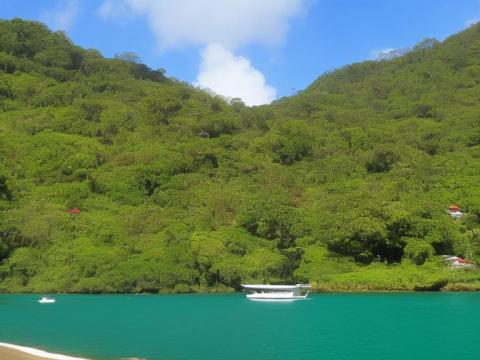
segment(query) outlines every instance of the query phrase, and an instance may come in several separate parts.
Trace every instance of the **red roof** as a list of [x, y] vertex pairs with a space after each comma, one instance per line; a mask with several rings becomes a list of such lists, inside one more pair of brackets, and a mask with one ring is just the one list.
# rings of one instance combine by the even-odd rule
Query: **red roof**
[[81, 212], [81, 210], [77, 208], [73, 208], [75, 209], [71, 209], [67, 211], [68, 213], [73, 214], [80, 214]]
[[461, 264], [475, 264], [474, 262], [467, 260], [464, 259], [459, 257], [454, 256], [447, 259], [447, 260], [451, 262], [457, 262]]
[[469, 264], [473, 264], [473, 262], [463, 259], [460, 258], [455, 261], [458, 261], [460, 263]]

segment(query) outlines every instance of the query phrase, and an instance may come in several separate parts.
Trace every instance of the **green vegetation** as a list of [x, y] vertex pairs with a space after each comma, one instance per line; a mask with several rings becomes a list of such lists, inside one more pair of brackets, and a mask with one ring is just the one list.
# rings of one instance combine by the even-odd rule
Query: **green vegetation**
[[[449, 271], [438, 256], [450, 253], [480, 262], [480, 109], [477, 98], [480, 91], [480, 27], [473, 27], [440, 43], [428, 39], [405, 56], [389, 61], [359, 63], [322, 76], [303, 92], [268, 106], [249, 108], [238, 102], [232, 105], [138, 63], [136, 55], [127, 53], [106, 60], [96, 51], [76, 47], [60, 32], [50, 32], [43, 24], [18, 20], [0, 21], [0, 291], [87, 292], [225, 291], [238, 288], [242, 282], [309, 281], [322, 290], [401, 290], [480, 289], [480, 271]], [[469, 214], [456, 221], [444, 212], [447, 204], [459, 204]], [[67, 210], [80, 208], [79, 215]]]

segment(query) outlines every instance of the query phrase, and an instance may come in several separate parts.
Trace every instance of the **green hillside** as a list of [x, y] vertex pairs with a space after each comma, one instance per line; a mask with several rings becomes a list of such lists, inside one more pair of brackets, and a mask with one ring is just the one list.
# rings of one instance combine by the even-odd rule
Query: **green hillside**
[[[480, 26], [471, 28], [440, 43], [431, 39], [420, 42], [411, 53], [395, 60], [354, 64], [321, 76], [305, 91], [267, 106], [249, 108], [238, 102], [232, 105], [139, 63], [129, 54], [106, 60], [99, 52], [76, 47], [62, 32], [52, 32], [40, 23], [17, 20], [0, 21], [0, 292], [101, 292], [222, 291], [239, 288], [240, 282], [311, 282], [317, 290], [379, 290], [480, 289], [480, 270], [449, 270], [439, 255], [450, 254], [480, 261]], [[460, 205], [467, 215], [454, 221], [444, 210], [451, 204]]]

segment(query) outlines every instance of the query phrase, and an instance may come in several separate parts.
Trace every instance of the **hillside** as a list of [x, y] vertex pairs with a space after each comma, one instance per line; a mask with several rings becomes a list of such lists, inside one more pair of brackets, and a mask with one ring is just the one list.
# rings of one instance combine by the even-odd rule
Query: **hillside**
[[[249, 108], [239, 103], [232, 105], [125, 57], [106, 59], [98, 52], [77, 47], [61, 32], [50, 32], [43, 24], [16, 19], [0, 22], [0, 292], [100, 292], [221, 291], [238, 288], [241, 282], [310, 281], [318, 290], [480, 289], [480, 271], [448, 270], [439, 255], [452, 254], [480, 262], [480, 143], [480, 26], [471, 28], [440, 43], [429, 39], [418, 44], [412, 52], [394, 60], [354, 64], [322, 76], [303, 92], [268, 106]], [[444, 211], [449, 204], [459, 204], [468, 215], [456, 221]]]

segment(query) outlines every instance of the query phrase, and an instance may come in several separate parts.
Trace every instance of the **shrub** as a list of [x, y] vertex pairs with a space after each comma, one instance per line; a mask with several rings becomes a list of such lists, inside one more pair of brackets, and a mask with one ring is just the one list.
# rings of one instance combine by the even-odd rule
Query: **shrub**
[[383, 146], [376, 149], [371, 153], [369, 158], [366, 164], [367, 171], [373, 173], [388, 172], [393, 166], [400, 158], [399, 154], [393, 149], [390, 149], [384, 146]]
[[404, 256], [412, 261], [418, 265], [423, 265], [428, 258], [434, 255], [434, 250], [431, 244], [423, 240], [415, 238], [410, 238], [406, 240], [407, 244], [404, 249]]

